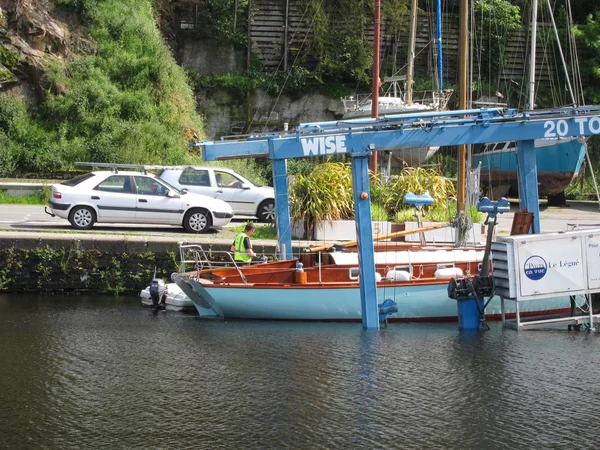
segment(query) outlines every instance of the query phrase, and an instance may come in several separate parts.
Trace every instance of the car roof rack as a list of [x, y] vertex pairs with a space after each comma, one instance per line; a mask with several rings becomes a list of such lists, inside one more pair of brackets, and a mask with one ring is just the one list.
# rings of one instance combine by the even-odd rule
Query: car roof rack
[[146, 175], [148, 170], [163, 169], [171, 166], [148, 165], [130, 164], [111, 163], [89, 162], [76, 162], [75, 165], [80, 166], [99, 167], [110, 168], [114, 173], [118, 173], [118, 169], [123, 169], [138, 170]]
[[[118, 169], [138, 170], [146, 175], [148, 170], [173, 169], [181, 169], [199, 167], [204, 167], [204, 166], [193, 164], [167, 166], [169, 165], [151, 165], [131, 164], [111, 163], [89, 162], [76, 162], [76, 166], [97, 167], [111, 168], [114, 173], [118, 173]], [[227, 170], [232, 171], [232, 169], [227, 167], [215, 166], [206, 165], [215, 169], [227, 171]]]

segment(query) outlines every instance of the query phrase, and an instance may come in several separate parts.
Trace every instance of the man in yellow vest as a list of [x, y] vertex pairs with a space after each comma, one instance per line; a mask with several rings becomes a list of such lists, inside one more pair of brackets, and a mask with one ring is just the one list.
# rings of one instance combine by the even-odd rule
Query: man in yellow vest
[[236, 237], [230, 249], [231, 252], [234, 252], [234, 260], [241, 263], [245, 264], [249, 264], [252, 262], [252, 258], [256, 257], [256, 253], [253, 251], [251, 242], [249, 237], [254, 233], [255, 229], [255, 225], [252, 223], [247, 223], [243, 232], [239, 233]]

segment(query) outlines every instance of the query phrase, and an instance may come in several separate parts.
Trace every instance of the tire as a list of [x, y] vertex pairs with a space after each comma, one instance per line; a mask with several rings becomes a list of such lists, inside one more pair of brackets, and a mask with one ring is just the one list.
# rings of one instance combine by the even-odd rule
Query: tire
[[274, 200], [272, 199], [267, 199], [262, 202], [259, 206], [257, 212], [257, 216], [260, 222], [266, 223], [270, 223], [275, 221], [275, 216], [276, 216]]
[[71, 211], [68, 219], [72, 226], [76, 229], [82, 230], [86, 230], [91, 229], [96, 221], [96, 216], [95, 212], [92, 208], [85, 206], [75, 206]]
[[187, 212], [184, 218], [183, 225], [186, 230], [191, 233], [201, 233], [205, 232], [210, 228], [212, 224], [212, 220], [210, 212], [205, 209], [194, 209]]

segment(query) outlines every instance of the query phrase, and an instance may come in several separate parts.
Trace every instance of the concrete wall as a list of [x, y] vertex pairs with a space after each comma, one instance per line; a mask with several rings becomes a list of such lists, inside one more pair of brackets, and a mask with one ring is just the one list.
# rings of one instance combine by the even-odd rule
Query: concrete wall
[[[247, 102], [245, 93], [237, 96], [230, 91], [221, 89], [213, 89], [196, 93], [197, 110], [206, 120], [207, 139], [213, 139], [226, 135], [241, 134], [246, 128], [251, 132], [261, 132], [282, 128], [284, 122], [289, 123], [291, 127], [304, 122], [334, 120], [343, 116], [343, 106], [341, 100], [314, 94], [308, 92], [299, 99], [292, 99], [286, 96], [272, 97], [261, 89], [253, 90]], [[236, 50], [230, 45], [218, 45], [201, 41], [188, 33], [182, 33], [178, 40], [177, 60], [182, 66], [203, 75], [225, 75], [245, 72], [246, 56], [245, 52]]]
[[309, 93], [296, 100], [283, 96], [276, 98], [270, 96], [264, 90], [258, 89], [252, 93], [247, 106], [244, 98], [235, 98], [230, 92], [218, 89], [207, 92], [198, 92], [196, 99], [198, 112], [206, 118], [207, 130], [207, 139], [213, 139], [225, 135], [241, 134], [248, 123], [250, 132], [262, 132], [277, 129], [281, 130], [285, 122], [292, 128], [300, 123], [333, 120], [339, 119], [343, 113], [343, 106], [340, 100], [327, 97], [322, 95]]
[[193, 70], [202, 75], [221, 75], [231, 73], [241, 73], [245, 71], [246, 63], [246, 52], [237, 50], [230, 44], [222, 45], [218, 45], [213, 42], [204, 42], [193, 36], [182, 34], [178, 40], [178, 50], [177, 59], [185, 68]]

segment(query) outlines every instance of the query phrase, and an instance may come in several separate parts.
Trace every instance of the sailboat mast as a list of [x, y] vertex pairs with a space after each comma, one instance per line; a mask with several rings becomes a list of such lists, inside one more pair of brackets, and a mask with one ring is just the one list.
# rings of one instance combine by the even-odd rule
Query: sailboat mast
[[[467, 110], [468, 69], [469, 54], [468, 39], [468, 21], [469, 15], [468, 0], [460, 0], [459, 7], [459, 21], [460, 25], [459, 36], [459, 110]], [[458, 146], [458, 162], [457, 185], [457, 212], [465, 211], [466, 207], [466, 170], [467, 146], [463, 144]]]
[[411, 4], [410, 15], [409, 42], [407, 68], [406, 85], [405, 89], [406, 93], [406, 104], [412, 104], [412, 100], [414, 73], [414, 60], [416, 44], [417, 9], [417, 0], [412, 0]]
[[436, 35], [437, 49], [438, 71], [438, 87], [439, 91], [443, 91], [443, 70], [442, 37], [442, 15], [441, 0], [436, 0]]
[[[380, 75], [379, 69], [380, 53], [380, 24], [381, 4], [381, 0], [375, 0], [374, 5], [374, 27], [373, 50], [373, 64], [372, 87], [371, 118], [378, 118], [379, 91]], [[371, 169], [374, 174], [377, 174], [377, 167], [378, 163], [377, 158], [377, 152], [373, 152], [370, 161]]]
[[527, 109], [533, 110], [535, 105], [535, 77], [536, 55], [537, 20], [538, 0], [532, 0], [531, 34], [530, 39], [530, 55], [529, 78], [529, 83], [528, 102]]

